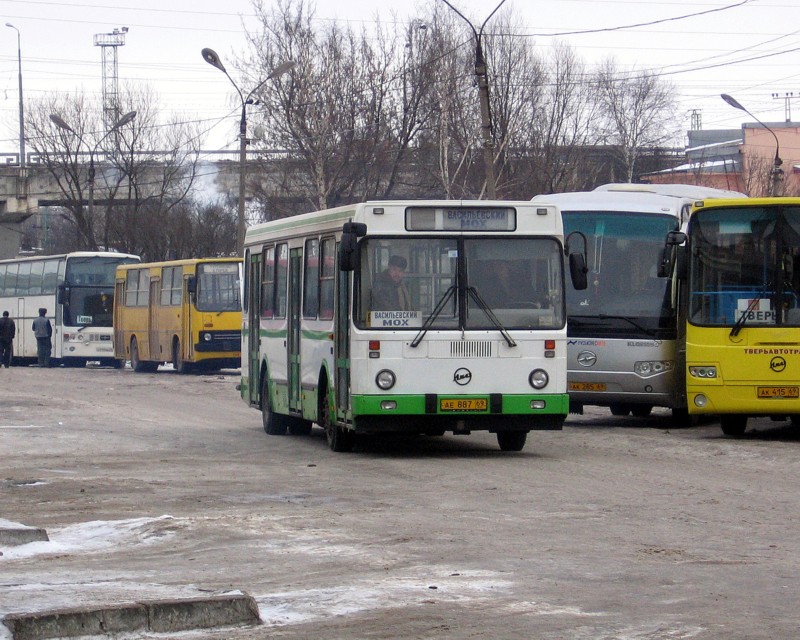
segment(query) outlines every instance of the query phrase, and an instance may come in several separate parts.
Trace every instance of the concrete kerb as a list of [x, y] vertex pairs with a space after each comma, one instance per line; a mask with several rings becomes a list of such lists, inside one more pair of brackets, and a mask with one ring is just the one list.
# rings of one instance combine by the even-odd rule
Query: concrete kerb
[[147, 631], [164, 633], [232, 626], [253, 626], [261, 624], [257, 605], [252, 596], [244, 593], [198, 598], [146, 601], [108, 607], [63, 609], [22, 614], [7, 614], [2, 622], [10, 629], [13, 640], [45, 640], [55, 638], [70, 638], [126, 632], [140, 632]]
[[45, 529], [25, 525], [1, 519], [0, 520], [0, 545], [12, 546], [23, 545], [31, 542], [46, 541], [50, 541]]

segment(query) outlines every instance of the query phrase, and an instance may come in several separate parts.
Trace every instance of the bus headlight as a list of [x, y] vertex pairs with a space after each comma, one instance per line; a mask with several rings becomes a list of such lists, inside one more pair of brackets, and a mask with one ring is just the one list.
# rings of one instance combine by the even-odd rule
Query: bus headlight
[[542, 389], [548, 385], [549, 381], [549, 377], [546, 371], [539, 369], [535, 369], [530, 373], [529, 378], [529, 382], [532, 387], [536, 389]]
[[709, 379], [717, 377], [717, 371], [715, 366], [689, 366], [689, 372], [692, 377]]
[[634, 373], [641, 377], [648, 377], [671, 371], [674, 365], [673, 361], [638, 361], [634, 363]]
[[203, 338], [205, 342], [211, 342], [212, 340], [212, 334], [207, 332], [205, 332]]
[[385, 369], [378, 372], [376, 376], [375, 381], [378, 387], [383, 390], [389, 390], [394, 386], [396, 382], [396, 378], [394, 373], [389, 370]]

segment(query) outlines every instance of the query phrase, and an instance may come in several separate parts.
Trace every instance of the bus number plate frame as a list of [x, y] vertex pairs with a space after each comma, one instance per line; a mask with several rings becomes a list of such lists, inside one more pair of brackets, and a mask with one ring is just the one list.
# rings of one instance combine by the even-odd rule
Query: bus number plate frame
[[487, 412], [489, 407], [488, 398], [439, 398], [439, 409], [443, 412]]
[[569, 382], [569, 391], [594, 392], [604, 392], [608, 389], [606, 383], [575, 382]]
[[757, 389], [757, 398], [776, 399], [800, 399], [800, 387], [796, 386], [759, 386]]

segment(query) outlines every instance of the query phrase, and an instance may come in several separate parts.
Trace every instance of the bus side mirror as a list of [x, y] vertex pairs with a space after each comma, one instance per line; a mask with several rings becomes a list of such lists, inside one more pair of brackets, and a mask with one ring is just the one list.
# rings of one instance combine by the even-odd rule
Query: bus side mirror
[[569, 265], [570, 275], [574, 289], [577, 290], [585, 290], [588, 286], [588, 276], [587, 278], [588, 269], [586, 263], [585, 255], [582, 253], [571, 253], [569, 256]]
[[686, 242], [687, 237], [685, 233], [678, 231], [669, 231], [665, 240], [665, 245], [662, 251], [657, 272], [658, 277], [672, 277], [677, 260], [679, 268], [677, 275], [680, 278], [685, 275], [685, 259], [679, 260], [679, 253], [682, 257], [685, 252], [679, 246]]
[[[586, 235], [579, 231], [573, 231], [565, 237], [564, 251], [568, 258], [569, 270], [572, 283], [575, 290], [585, 290], [588, 286], [588, 270], [586, 257], [588, 243]], [[573, 236], [577, 236], [583, 241], [583, 252], [574, 252], [570, 251], [570, 246]]]
[[358, 238], [366, 235], [367, 228], [365, 223], [358, 223], [348, 222], [343, 225], [343, 230], [339, 247], [339, 266], [341, 271], [352, 271], [355, 269], [358, 249]]
[[58, 304], [62, 304], [62, 305], [67, 303], [69, 297], [69, 293], [68, 289], [65, 284], [59, 284], [57, 288], [57, 300]]
[[188, 277], [186, 285], [187, 289], [187, 292], [191, 294], [195, 294], [197, 290], [197, 283], [196, 276], [193, 275]]

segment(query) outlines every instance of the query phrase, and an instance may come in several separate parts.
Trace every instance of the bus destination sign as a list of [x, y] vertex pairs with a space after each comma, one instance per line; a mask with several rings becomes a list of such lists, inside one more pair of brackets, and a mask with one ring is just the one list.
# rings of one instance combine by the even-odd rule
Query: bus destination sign
[[408, 207], [406, 214], [407, 229], [421, 231], [457, 231], [500, 232], [513, 231], [516, 227], [516, 213], [513, 208], [505, 207]]

